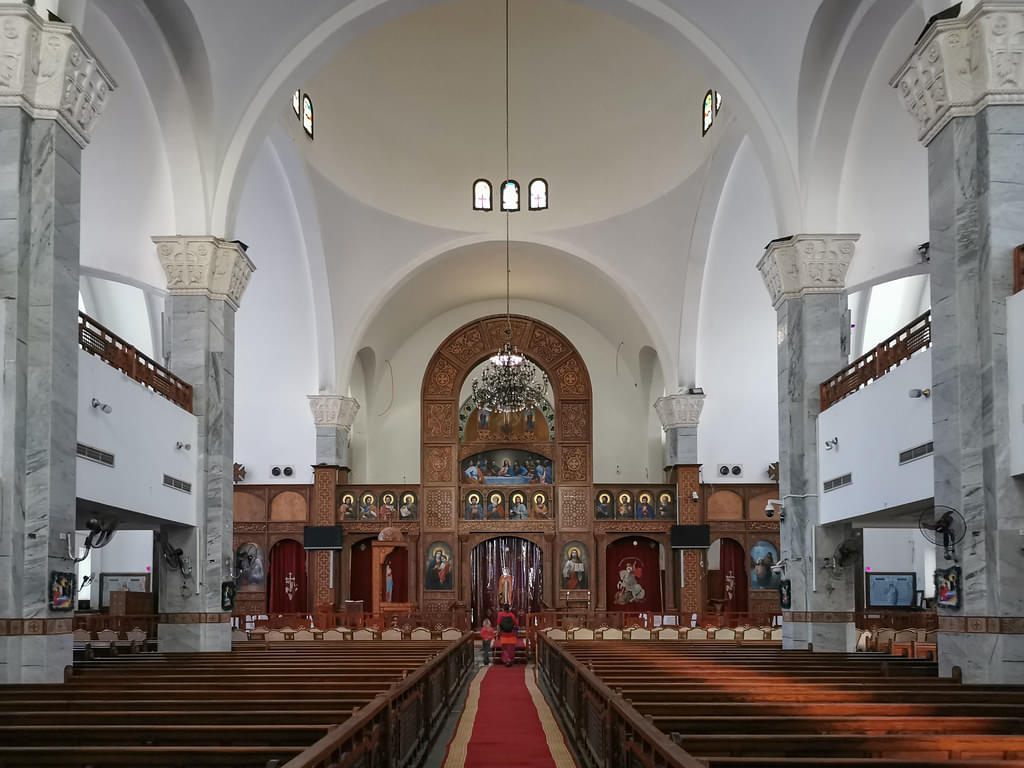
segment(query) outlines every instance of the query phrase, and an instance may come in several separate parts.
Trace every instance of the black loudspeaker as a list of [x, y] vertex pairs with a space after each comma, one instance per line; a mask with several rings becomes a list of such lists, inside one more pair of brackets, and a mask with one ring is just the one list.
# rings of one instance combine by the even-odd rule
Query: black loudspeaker
[[670, 533], [670, 541], [672, 549], [701, 548], [710, 548], [710, 525], [672, 525]]
[[305, 526], [303, 530], [305, 550], [339, 550], [343, 549], [342, 540], [342, 528], [333, 524], [326, 526]]

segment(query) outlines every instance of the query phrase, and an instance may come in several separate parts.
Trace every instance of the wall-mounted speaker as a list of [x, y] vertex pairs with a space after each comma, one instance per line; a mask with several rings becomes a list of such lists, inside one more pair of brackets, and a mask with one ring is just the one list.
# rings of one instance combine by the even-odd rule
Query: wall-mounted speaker
[[736, 464], [719, 464], [717, 467], [717, 473], [720, 478], [738, 478], [743, 476], [743, 469], [742, 465]]
[[273, 477], [292, 477], [294, 474], [294, 468], [291, 466], [285, 466], [273, 466], [270, 472]]

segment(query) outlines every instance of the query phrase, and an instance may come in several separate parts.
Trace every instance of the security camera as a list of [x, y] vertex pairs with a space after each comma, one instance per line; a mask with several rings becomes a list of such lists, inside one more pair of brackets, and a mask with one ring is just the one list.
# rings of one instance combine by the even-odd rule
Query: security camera
[[766, 504], [765, 509], [765, 515], [769, 518], [773, 517], [775, 512], [775, 507], [779, 507], [779, 513], [780, 521], [784, 520], [784, 506], [782, 501], [778, 499], [769, 499]]
[[785, 566], [784, 562], [780, 562], [770, 566], [771, 573], [782, 574], [785, 572]]
[[770, 504], [766, 504], [765, 510], [765, 515], [770, 518], [774, 516], [774, 509], [773, 505], [769, 503]]

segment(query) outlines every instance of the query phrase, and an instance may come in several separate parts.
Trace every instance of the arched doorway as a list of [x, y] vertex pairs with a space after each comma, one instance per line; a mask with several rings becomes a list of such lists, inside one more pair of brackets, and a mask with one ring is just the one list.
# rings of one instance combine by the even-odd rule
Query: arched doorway
[[306, 567], [306, 553], [301, 543], [292, 539], [282, 539], [271, 548], [269, 560], [269, 612], [274, 613], [303, 613], [307, 612]]
[[471, 551], [470, 564], [472, 623], [477, 628], [484, 618], [489, 618], [493, 624], [501, 602], [507, 600], [521, 622], [527, 613], [540, 611], [542, 606], [543, 584], [542, 549], [536, 544], [526, 539], [514, 536], [500, 536], [481, 542]]
[[641, 612], [659, 612], [663, 610], [662, 588], [663, 570], [660, 546], [656, 540], [642, 536], [618, 538], [606, 547], [606, 603], [608, 611]]
[[748, 570], [744, 549], [740, 543], [730, 538], [720, 538], [712, 542], [707, 554], [708, 580], [708, 602], [716, 609], [728, 613], [742, 613], [748, 611]]

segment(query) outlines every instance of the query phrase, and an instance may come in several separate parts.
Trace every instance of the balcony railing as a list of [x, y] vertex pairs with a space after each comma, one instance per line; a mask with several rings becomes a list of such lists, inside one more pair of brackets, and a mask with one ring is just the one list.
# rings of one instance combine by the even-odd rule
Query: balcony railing
[[190, 413], [193, 411], [193, 388], [166, 369], [82, 312], [79, 312], [79, 346], [86, 351], [99, 357], [111, 366], [119, 370]]
[[851, 363], [820, 385], [821, 412], [825, 409], [883, 375], [920, 350], [929, 347], [931, 342], [930, 309], [865, 354]]

